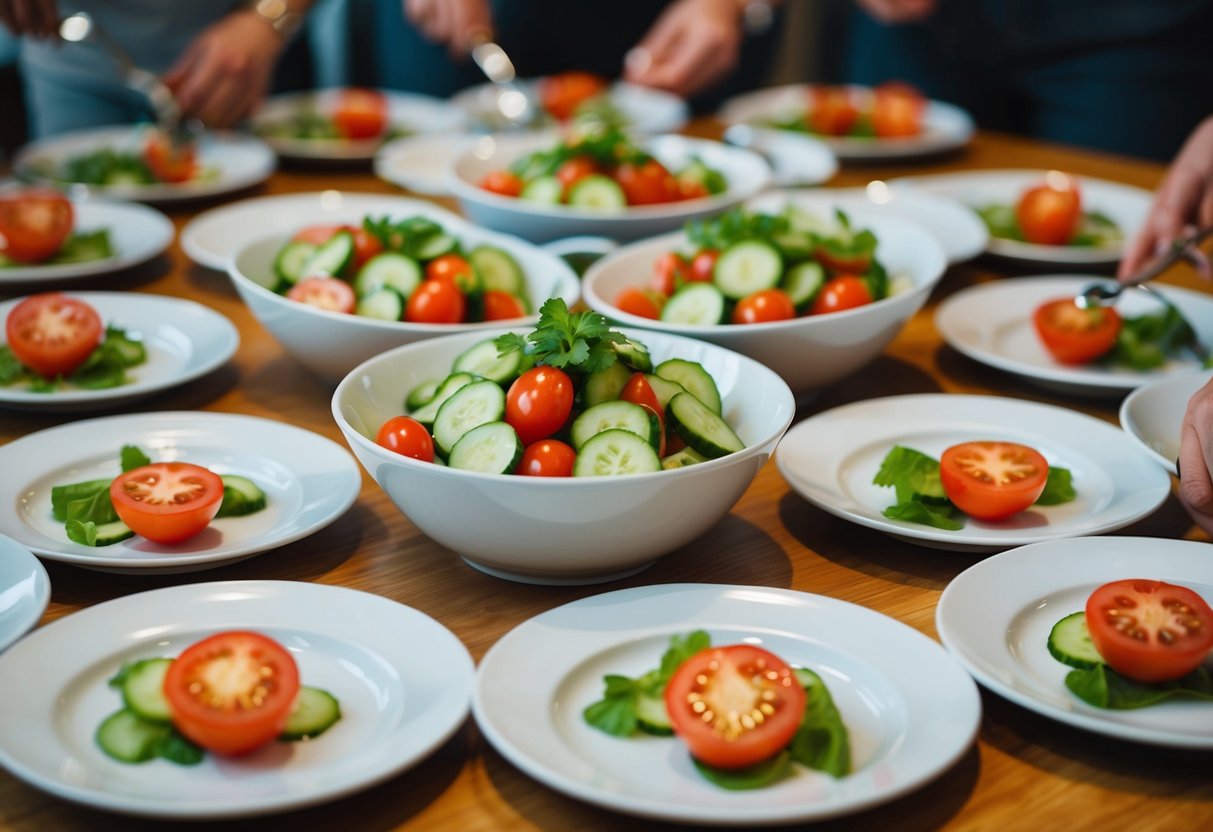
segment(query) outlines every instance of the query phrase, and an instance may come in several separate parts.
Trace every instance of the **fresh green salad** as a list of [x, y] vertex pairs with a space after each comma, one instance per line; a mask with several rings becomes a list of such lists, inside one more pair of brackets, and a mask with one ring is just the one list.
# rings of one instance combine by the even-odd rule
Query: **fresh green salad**
[[146, 348], [140, 335], [121, 328], [111, 326], [106, 329], [102, 341], [82, 362], [67, 374], [47, 378], [34, 371], [20, 361], [9, 344], [0, 345], [0, 386], [22, 386], [33, 392], [51, 393], [71, 387], [93, 390], [116, 388], [130, 382], [129, 370], [146, 362]]
[[[1084, 211], [1072, 235], [1062, 244], [1073, 247], [1086, 248], [1108, 247], [1118, 245], [1124, 241], [1124, 235], [1118, 224], [1107, 215], [1098, 211]], [[974, 208], [993, 238], [1021, 242], [1030, 242], [1019, 222], [1015, 206], [1003, 203], [997, 203]]]
[[[47, 259], [40, 261], [39, 266], [56, 265], [65, 265], [89, 262], [106, 259], [115, 256], [108, 229], [98, 229], [94, 231], [72, 233], [59, 250]], [[23, 268], [29, 265], [14, 260], [0, 253], [0, 268]]]

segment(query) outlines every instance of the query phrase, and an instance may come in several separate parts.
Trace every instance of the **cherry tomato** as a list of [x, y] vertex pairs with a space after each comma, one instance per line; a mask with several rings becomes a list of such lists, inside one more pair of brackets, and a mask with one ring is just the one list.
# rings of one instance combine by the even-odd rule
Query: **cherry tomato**
[[654, 263], [653, 277], [650, 282], [650, 288], [667, 296], [672, 295], [688, 278], [690, 266], [680, 253], [672, 251], [661, 254]]
[[709, 248], [703, 250], [696, 254], [691, 263], [690, 272], [688, 276], [688, 280], [699, 282], [712, 282], [716, 262], [719, 257], [719, 250]]
[[507, 170], [497, 170], [489, 173], [481, 180], [480, 185], [482, 189], [508, 197], [519, 197], [524, 185], [522, 178]]
[[850, 90], [843, 87], [815, 86], [810, 88], [810, 101], [805, 120], [812, 131], [829, 136], [844, 136], [852, 130], [859, 118], [859, 109]]
[[1129, 678], [1146, 683], [1157, 683], [1181, 678], [1200, 666], [1213, 648], [1213, 610], [1201, 596], [1189, 589], [1155, 580], [1129, 579], [1111, 582], [1096, 589], [1088, 599], [1085, 609], [1087, 626], [1093, 643], [1100, 655], [1111, 667]]
[[123, 473], [114, 479], [110, 487], [110, 497], [118, 517], [137, 534], [160, 544], [175, 544], [191, 538], [205, 529], [218, 511], [223, 498], [222, 478], [205, 468], [182, 462], [150, 463]]
[[681, 200], [686, 200], [704, 198], [712, 195], [706, 184], [698, 179], [687, 178], [678, 180], [679, 194]]
[[668, 298], [652, 290], [633, 287], [629, 287], [620, 291], [613, 303], [619, 310], [635, 316], [656, 320], [660, 318], [662, 308]]
[[428, 430], [419, 422], [407, 416], [399, 416], [391, 418], [381, 426], [376, 437], [377, 444], [394, 452], [426, 462], [433, 462], [435, 453], [432, 438]]
[[303, 279], [290, 288], [286, 294], [289, 299], [327, 311], [350, 314], [355, 310], [355, 295], [351, 287], [342, 279], [326, 276], [316, 276]]
[[994, 521], [1004, 519], [1028, 508], [1039, 498], [1047, 482], [1048, 465], [1044, 457], [1032, 448], [1012, 442], [979, 441], [963, 443], [949, 448], [941, 456], [940, 477], [945, 494], [959, 509], [975, 518]]
[[512, 294], [503, 290], [486, 290], [483, 295], [483, 301], [484, 321], [490, 321], [507, 320], [524, 317], [528, 314], [526, 307], [520, 299]]
[[1074, 302], [1073, 298], [1068, 297], [1047, 302], [1036, 309], [1033, 316], [1034, 328], [1041, 341], [1057, 361], [1067, 364], [1082, 364], [1093, 360], [1110, 351], [1115, 346], [1122, 322], [1114, 308], [1100, 308], [1080, 309]]
[[349, 274], [356, 274], [368, 260], [382, 252], [383, 248], [382, 244], [378, 237], [361, 227], [347, 227], [346, 230], [350, 231], [353, 237], [354, 245], [354, 254]]
[[520, 475], [546, 477], [569, 477], [573, 475], [573, 469], [577, 452], [569, 445], [559, 440], [549, 438], [538, 441], [526, 447], [521, 460], [514, 473]]
[[768, 651], [752, 645], [743, 644], [706, 649], [688, 659], [677, 668], [666, 687], [665, 704], [675, 732], [687, 745], [693, 757], [706, 764], [727, 769], [742, 768], [770, 758], [788, 746], [805, 715], [806, 695], [787, 663]]
[[572, 410], [574, 395], [573, 383], [567, 374], [558, 368], [539, 366], [527, 371], [512, 383], [506, 398], [505, 421], [514, 428], [524, 446], [528, 446], [542, 439], [550, 437], [563, 427]]
[[37, 263], [46, 260], [58, 252], [71, 234], [74, 220], [74, 210], [70, 201], [58, 191], [43, 189], [0, 195], [0, 254], [18, 263]]
[[604, 92], [607, 88], [607, 81], [599, 76], [583, 72], [573, 71], [549, 76], [540, 80], [538, 84], [538, 93], [542, 107], [556, 119], [565, 120], [573, 116], [578, 106], [590, 99]]
[[427, 280], [445, 279], [453, 282], [462, 292], [466, 293], [474, 289], [477, 282], [477, 276], [471, 263], [465, 258], [457, 254], [449, 253], [433, 259], [426, 265], [425, 276]]
[[333, 115], [333, 121], [337, 130], [344, 138], [352, 140], [364, 140], [380, 136], [387, 129], [388, 113], [387, 102], [383, 94], [375, 90], [349, 89], [342, 92]]
[[252, 751], [274, 740], [282, 731], [293, 709], [300, 685], [297, 665], [287, 650], [275, 641], [258, 633], [243, 631], [230, 631], [213, 635], [189, 647], [170, 664], [164, 680], [163, 691], [169, 704], [173, 725], [192, 742], [217, 754], [238, 755]]
[[750, 324], [794, 319], [796, 313], [795, 307], [787, 293], [777, 288], [756, 291], [741, 299], [734, 308], [732, 320], [736, 324]]
[[446, 279], [424, 280], [410, 295], [406, 304], [405, 320], [410, 322], [425, 323], [459, 323], [463, 321], [466, 313], [466, 301], [463, 294], [455, 283]]
[[295, 233], [292, 238], [292, 242], [302, 242], [317, 246], [322, 245], [327, 242], [337, 233], [348, 227], [344, 225], [315, 225], [306, 227]]
[[630, 402], [644, 407], [650, 411], [656, 416], [659, 427], [659, 444], [656, 449], [660, 458], [666, 455], [666, 421], [664, 409], [644, 374], [636, 371], [629, 378], [619, 396], [621, 400]]
[[562, 183], [566, 196], [575, 183], [588, 176], [600, 173], [599, 167], [592, 158], [585, 156], [576, 156], [562, 163], [555, 173], [556, 178]]
[[193, 179], [197, 173], [198, 166], [196, 160], [195, 146], [191, 143], [175, 145], [171, 139], [158, 131], [150, 133], [145, 145], [143, 155], [144, 161], [157, 180], [167, 183], [181, 183]]
[[1071, 240], [1081, 223], [1082, 213], [1080, 192], [1076, 183], [1070, 177], [1052, 171], [1044, 184], [1031, 188], [1023, 194], [1016, 208], [1016, 217], [1021, 232], [1026, 242], [1044, 245], [1065, 245]]
[[9, 312], [5, 326], [7, 343], [17, 360], [36, 373], [48, 379], [69, 374], [83, 363], [104, 339], [104, 328], [100, 317], [92, 307], [83, 302], [58, 293], [33, 294], [20, 302]]
[[839, 249], [832, 249], [824, 244], [818, 246], [813, 253], [816, 260], [833, 275], [866, 273], [872, 264], [872, 252], [851, 252]]
[[926, 103], [920, 93], [912, 87], [903, 83], [894, 82], [880, 85], [876, 88], [873, 95], [872, 123], [875, 134], [882, 138], [901, 138], [919, 135], [922, 130], [922, 116]]
[[628, 205], [649, 205], [677, 201], [681, 195], [677, 179], [657, 159], [650, 159], [640, 164], [626, 162], [618, 166], [613, 176], [624, 192]]
[[851, 275], [841, 275], [826, 282], [814, 300], [809, 314], [821, 314], [841, 311], [869, 304], [872, 300], [866, 284], [861, 278]]

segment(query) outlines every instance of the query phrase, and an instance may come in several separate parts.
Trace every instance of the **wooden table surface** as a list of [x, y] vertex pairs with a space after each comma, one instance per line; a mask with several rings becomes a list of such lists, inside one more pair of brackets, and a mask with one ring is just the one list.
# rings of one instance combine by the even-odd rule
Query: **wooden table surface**
[[[240, 579], [281, 579], [327, 583], [375, 592], [436, 617], [463, 641], [477, 661], [498, 638], [531, 616], [572, 600], [621, 587], [680, 582], [734, 583], [799, 589], [869, 606], [936, 638], [933, 611], [944, 586], [977, 558], [913, 546], [831, 516], [792, 493], [772, 462], [763, 469], [728, 517], [711, 532], [631, 579], [596, 587], [552, 588], [510, 583], [481, 574], [416, 530], [367, 475], [355, 507], [328, 528], [302, 541], [233, 565], [187, 575], [155, 577], [104, 574], [47, 561], [54, 593], [42, 624], [111, 598], [182, 583]], [[822, 829], [1213, 829], [1213, 757], [1110, 740], [1061, 725], [982, 691], [983, 714], [978, 741], [948, 772], [917, 792], [870, 811], [818, 825]], [[270, 823], [297, 829], [406, 829], [449, 830], [635, 828], [639, 821], [568, 799], [528, 778], [492, 749], [470, 719], [448, 743], [413, 769], [367, 792], [317, 808], [246, 823], [259, 829]], [[225, 275], [193, 265], [175, 243], [165, 256], [131, 272], [63, 287], [133, 291], [193, 298], [228, 316], [240, 330], [241, 346], [230, 364], [203, 379], [144, 401], [126, 410], [202, 410], [242, 413], [293, 423], [345, 444], [328, 411], [332, 388], [308, 375], [254, 320]], [[968, 360], [945, 345], [931, 322], [938, 302], [964, 287], [1013, 274], [1005, 264], [983, 259], [950, 269], [926, 304], [872, 366], [801, 405], [798, 419], [852, 401], [889, 394], [942, 392], [1006, 395], [1071, 407], [1115, 423], [1119, 401], [1062, 397]], [[907, 165], [845, 167], [829, 185], [848, 186], [900, 175], [980, 168], [1053, 168], [1154, 188], [1164, 172], [1161, 166], [994, 134], [980, 134], [964, 154]], [[22, 830], [165, 828], [162, 824], [102, 813], [56, 800], [0, 771], [0, 827]], [[384, 193], [399, 192], [365, 171], [288, 170], [276, 174], [260, 194], [335, 189]], [[1205, 539], [1173, 497], [1156, 513], [1121, 534]], [[72, 420], [72, 416], [0, 412], [0, 444]], [[1167, 279], [1189, 287], [1199, 286], [1194, 272], [1179, 270]], [[178, 229], [206, 204], [170, 213]], [[710, 134], [715, 126], [703, 122], [695, 132]], [[0, 719], [5, 686], [0, 679]]]

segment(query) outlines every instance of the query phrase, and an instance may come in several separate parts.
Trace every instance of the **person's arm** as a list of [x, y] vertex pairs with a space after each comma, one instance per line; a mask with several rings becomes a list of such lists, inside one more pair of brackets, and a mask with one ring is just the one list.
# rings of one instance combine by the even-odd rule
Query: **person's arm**
[[55, 37], [59, 21], [55, 0], [0, 0], [0, 22], [14, 34], [19, 36], [24, 35], [46, 38]]
[[489, 0], [404, 0], [404, 16], [430, 41], [448, 46], [452, 55], [458, 57], [466, 55], [478, 39], [490, 37], [493, 29]]
[[1206, 531], [1213, 535], [1213, 481], [1209, 472], [1213, 469], [1213, 380], [1201, 389], [1190, 399], [1182, 422], [1178, 463], [1180, 475], [1179, 499], [1195, 522]]
[[885, 24], [902, 24], [919, 22], [929, 17], [935, 12], [937, 5], [937, 0], [856, 0], [858, 6], [864, 10], [868, 15]]

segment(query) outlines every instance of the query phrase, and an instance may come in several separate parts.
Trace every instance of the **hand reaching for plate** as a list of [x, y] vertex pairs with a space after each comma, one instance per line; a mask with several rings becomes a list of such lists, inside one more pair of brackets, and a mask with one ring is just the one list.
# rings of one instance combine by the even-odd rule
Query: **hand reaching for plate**
[[492, 32], [492, 18], [488, 0], [404, 0], [404, 13], [407, 19], [416, 26], [426, 38], [433, 42], [447, 45], [453, 56], [466, 56], [476, 38]]
[[631, 82], [661, 89], [686, 97], [709, 87], [733, 69], [737, 62], [743, 34], [741, 7], [737, 0], [676, 0], [666, 8], [642, 40], [625, 58], [624, 77]]
[[1180, 485], [1179, 494], [1181, 502], [1196, 523], [1207, 532], [1213, 535], [1213, 480], [1210, 473], [1213, 468], [1213, 380], [1193, 394], [1188, 404], [1181, 427], [1180, 448], [1177, 464], [1180, 474]]
[[15, 35], [31, 35], [44, 38], [54, 37], [59, 24], [59, 17], [54, 0], [0, 0], [0, 21]]

